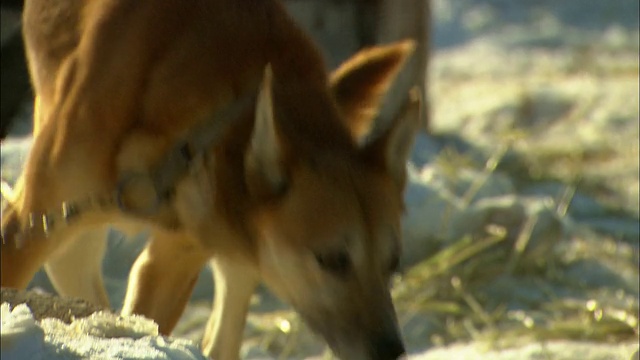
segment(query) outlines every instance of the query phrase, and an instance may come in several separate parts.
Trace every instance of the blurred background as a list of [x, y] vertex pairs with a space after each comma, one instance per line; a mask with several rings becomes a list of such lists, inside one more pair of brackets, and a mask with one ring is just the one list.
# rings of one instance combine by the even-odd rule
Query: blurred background
[[[410, 181], [406, 194], [407, 212], [404, 222], [403, 271], [394, 282], [394, 295], [402, 329], [413, 359], [638, 359], [640, 203], [639, 192], [639, 0], [432, 0], [286, 0], [287, 8], [321, 45], [331, 68], [362, 47], [409, 37], [419, 42], [418, 50], [388, 98], [381, 117], [392, 118], [411, 87], [419, 86], [424, 97], [423, 127], [408, 168]], [[2, 144], [2, 179], [15, 181], [30, 144], [31, 101], [19, 34], [19, 13], [11, 3], [2, 1], [2, 131], [9, 136]], [[292, 311], [262, 289], [255, 297], [246, 331], [245, 358], [297, 359], [328, 356], [322, 342], [311, 334]], [[144, 243], [144, 236], [126, 241], [116, 230], [109, 233], [110, 249], [103, 266], [114, 309], [121, 305], [128, 270]], [[209, 270], [204, 270], [190, 304], [174, 335], [199, 340], [211, 306], [212, 282]], [[32, 287], [54, 292], [43, 273], [32, 282]]]

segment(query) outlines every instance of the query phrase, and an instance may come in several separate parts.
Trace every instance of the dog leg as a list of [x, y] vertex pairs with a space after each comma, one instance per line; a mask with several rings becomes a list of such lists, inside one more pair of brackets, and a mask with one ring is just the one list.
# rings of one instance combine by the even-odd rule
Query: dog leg
[[202, 347], [204, 354], [212, 359], [221, 360], [238, 360], [250, 299], [258, 282], [258, 278], [254, 269], [248, 264], [230, 259], [215, 258], [212, 261], [215, 284], [215, 295], [213, 311], [208, 321], [203, 339]]
[[[167, 43], [164, 39], [169, 30], [163, 23], [175, 13], [159, 11], [156, 2], [140, 2], [116, 1], [107, 6], [87, 6], [87, 15], [76, 46], [65, 54], [58, 64], [50, 103], [38, 100], [36, 135], [24, 172], [24, 196], [21, 202], [2, 212], [2, 286], [25, 287], [33, 274], [61, 244], [62, 238], [55, 229], [55, 234], [30, 236], [23, 247], [17, 250], [15, 245], [30, 215], [59, 209], [63, 202], [110, 194], [115, 190], [117, 174], [115, 163], [120, 143], [141, 114], [141, 96], [151, 63], [157, 60], [157, 54]], [[45, 27], [35, 27], [25, 34], [27, 50], [34, 62], [33, 67], [38, 67], [36, 59], [49, 57], [47, 49], [37, 42], [38, 38], [47, 36], [49, 30]], [[128, 54], [135, 49], [136, 56], [121, 56], [118, 54]], [[27, 7], [24, 16], [34, 15]], [[160, 16], [145, 16], [150, 11]], [[122, 29], [127, 29], [127, 36], [122, 36]], [[140, 23], [141, 18], [149, 20]]]
[[139, 314], [154, 320], [159, 326], [159, 331], [164, 335], [170, 334], [182, 313], [188, 301], [199, 274], [210, 254], [204, 251], [184, 233], [177, 233], [154, 231], [150, 241], [135, 262], [130, 274], [128, 287], [122, 311], [123, 314]]
[[79, 236], [59, 252], [45, 264], [45, 269], [52, 283], [59, 294], [81, 298], [102, 307], [109, 308], [109, 300], [105, 288], [102, 275], [102, 262], [106, 249], [106, 235], [104, 229], [93, 229]]
[[33, 135], [35, 138], [40, 131], [46, 119], [45, 114], [42, 96], [37, 95], [34, 99], [33, 122]]
[[[0, 252], [1, 259], [0, 264], [1, 268], [0, 275], [1, 286], [11, 288], [24, 289], [35, 274], [45, 259], [49, 252], [46, 243], [35, 246], [30, 242], [26, 242], [19, 249], [15, 241], [7, 241], [8, 237], [15, 238], [15, 234], [19, 233], [21, 226], [16, 211], [13, 207], [8, 207], [2, 211], [2, 225], [3, 239]], [[19, 244], [21, 239], [17, 239]]]
[[[112, 149], [89, 145], [86, 140], [74, 141], [75, 137], [69, 138], [60, 146], [56, 146], [55, 132], [51, 128], [54, 124], [50, 122], [44, 124], [44, 128], [34, 140], [34, 144], [23, 174], [15, 201], [2, 212], [2, 286], [24, 288], [41, 265], [45, 262], [47, 257], [58, 249], [66, 239], [63, 234], [75, 225], [64, 226], [65, 231], [55, 228], [52, 233], [46, 234], [37, 231], [25, 235], [30, 214], [39, 214], [59, 208], [64, 201], [70, 201], [93, 194], [108, 194], [116, 186], [108, 165]], [[36, 217], [35, 221], [42, 221]]]
[[[7, 183], [3, 179], [1, 189], [2, 196], [6, 202], [6, 207], [2, 209], [2, 254], [1, 285], [7, 287], [24, 288], [38, 269], [40, 262], [33, 252], [29, 253], [16, 251], [16, 247], [22, 245], [23, 239], [13, 239], [13, 234], [20, 231], [21, 226], [17, 212], [23, 201], [24, 193], [25, 176], [23, 172], [17, 180], [13, 188]], [[34, 102], [33, 136], [35, 138], [44, 122], [43, 119], [42, 102], [40, 97], [36, 96]], [[35, 253], [45, 256], [47, 255], [46, 249], [41, 249]], [[14, 244], [17, 240], [18, 244]]]

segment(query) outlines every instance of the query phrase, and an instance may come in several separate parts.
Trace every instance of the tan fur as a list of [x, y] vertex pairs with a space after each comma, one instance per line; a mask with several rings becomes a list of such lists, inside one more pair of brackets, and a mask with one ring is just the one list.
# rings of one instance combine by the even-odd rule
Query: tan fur
[[[389, 278], [399, 255], [404, 167], [417, 127], [417, 102], [409, 100], [404, 115], [367, 139], [380, 100], [414, 45], [409, 41], [361, 52], [329, 77], [317, 49], [286, 14], [280, 2], [269, 0], [162, 0], [112, 0], [72, 1], [26, 0], [24, 30], [28, 60], [36, 94], [35, 141], [11, 207], [2, 213], [2, 286], [23, 288], [44, 263], [59, 291], [108, 304], [97, 263], [105, 250], [99, 236], [82, 235], [108, 224], [151, 228], [152, 237], [132, 269], [123, 312], [143, 314], [157, 321], [163, 334], [170, 333], [184, 308], [202, 266], [211, 261], [215, 270], [216, 290], [215, 306], [203, 340], [203, 351], [214, 359], [237, 359], [251, 292], [261, 280], [288, 303], [322, 336], [342, 359], [396, 359], [403, 350], [388, 289]], [[111, 191], [125, 171], [147, 171], [163, 159], [164, 153], [198, 121], [247, 93], [259, 89], [258, 101], [229, 127], [223, 139], [193, 164], [189, 173], [177, 184], [175, 197], [161, 209], [163, 216], [142, 223], [116, 210], [87, 213], [72, 225], [55, 230], [47, 239], [32, 237], [19, 249], [13, 245], [29, 213], [52, 210], [64, 202]], [[173, 219], [169, 229], [161, 218]]]

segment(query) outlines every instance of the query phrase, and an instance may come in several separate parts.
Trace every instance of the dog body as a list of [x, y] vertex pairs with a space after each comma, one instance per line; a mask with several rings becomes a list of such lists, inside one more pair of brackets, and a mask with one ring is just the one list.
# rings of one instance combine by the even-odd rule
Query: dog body
[[[318, 50], [287, 15], [280, 2], [269, 0], [136, 0], [26, 0], [24, 12], [24, 36], [36, 100], [34, 120], [34, 144], [17, 187], [15, 201], [2, 214], [2, 286], [23, 288], [43, 263], [56, 288], [63, 294], [78, 296], [108, 306], [99, 268], [105, 239], [85, 234], [108, 225], [151, 228], [152, 237], [132, 269], [123, 312], [142, 314], [158, 322], [161, 333], [170, 333], [186, 304], [202, 266], [211, 261], [214, 271], [217, 299], [203, 339], [203, 352], [214, 359], [237, 359], [250, 297], [260, 280], [297, 310], [313, 329], [322, 335], [339, 357], [346, 359], [395, 359], [404, 352], [387, 283], [400, 255], [400, 221], [406, 162], [418, 124], [417, 103], [409, 101], [403, 115], [388, 124], [373, 124], [379, 101], [414, 46], [409, 41], [361, 52], [328, 76]], [[67, 225], [21, 240], [30, 217], [90, 196], [112, 193], [126, 173], [147, 173], [163, 161], [168, 151], [206, 118], [254, 92], [256, 100], [225, 128], [222, 137], [190, 162], [190, 168], [175, 185], [173, 193], [152, 216], [139, 218], [115, 208], [89, 210]], [[144, 189], [131, 192], [131, 204], [145, 203]]]

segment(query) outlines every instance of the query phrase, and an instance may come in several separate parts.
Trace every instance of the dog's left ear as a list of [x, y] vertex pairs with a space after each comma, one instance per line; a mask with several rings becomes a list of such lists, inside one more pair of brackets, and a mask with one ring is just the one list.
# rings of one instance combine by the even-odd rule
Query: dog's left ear
[[330, 87], [338, 108], [352, 137], [359, 143], [368, 133], [371, 129], [384, 95], [395, 79], [397, 74], [406, 60], [413, 52], [416, 44], [410, 40], [406, 40], [388, 45], [372, 47], [361, 51], [349, 59], [333, 72], [330, 79]]
[[415, 86], [409, 93], [404, 104], [396, 116], [388, 127], [369, 142], [365, 144], [363, 149], [361, 150], [366, 157], [377, 166], [382, 168], [389, 174], [400, 189], [403, 189], [406, 183], [406, 165], [414, 144], [416, 135], [420, 128], [420, 113], [422, 110], [421, 94], [419, 89]]

